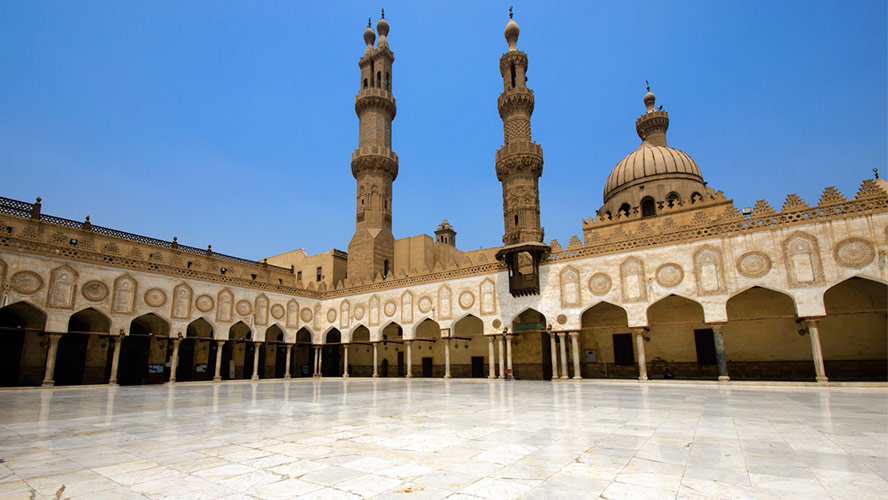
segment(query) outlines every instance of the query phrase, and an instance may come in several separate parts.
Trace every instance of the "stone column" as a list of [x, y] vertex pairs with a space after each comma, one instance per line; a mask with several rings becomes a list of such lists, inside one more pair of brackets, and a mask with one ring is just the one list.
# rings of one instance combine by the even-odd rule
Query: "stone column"
[[575, 332], [568, 332], [571, 340], [572, 354], [574, 370], [574, 374], [573, 379], [577, 380], [582, 379], [581, 373], [579, 353], [578, 340], [579, 332], [573, 331]]
[[558, 355], [556, 339], [557, 333], [549, 332], [551, 355], [552, 381], [559, 380], [558, 367]]
[[378, 342], [375, 342], [372, 344], [373, 348], [373, 367], [372, 378], [379, 378], [378, 371]]
[[122, 332], [115, 340], [114, 338], [114, 343], [110, 375], [109, 378], [109, 385], [118, 385], [118, 375], [120, 352], [122, 343], [124, 336]]
[[319, 363], [319, 356], [318, 347], [312, 345], [312, 349], [314, 349], [313, 364], [313, 370], [312, 374], [313, 378], [318, 376], [319, 368], [318, 369]]
[[559, 332], [558, 334], [560, 346], [561, 379], [569, 379], [568, 370], [567, 360], [566, 345], [566, 337], [564, 332]]
[[825, 368], [821, 345], [819, 336], [818, 323], [819, 320], [815, 318], [805, 318], [803, 324], [808, 330], [811, 342], [813, 359], [815, 368], [816, 382], [827, 382], [828, 378], [825, 374]]
[[349, 345], [344, 343], [343, 348], [344, 354], [343, 361], [344, 359], [343, 368], [343, 373], [342, 377], [344, 378], [348, 378], [348, 351]]
[[496, 379], [496, 362], [495, 355], [494, 336], [488, 336], [489, 344], [488, 355], [489, 353], [489, 372], [488, 379]]
[[727, 372], [726, 363], [726, 356], [724, 348], [723, 333], [723, 323], [717, 323], [709, 325], [712, 327], [714, 344], [716, 358], [718, 369], [718, 382], [726, 382], [730, 380]]
[[406, 349], [405, 357], [406, 359], [406, 378], [413, 378], [412, 371], [412, 341], [405, 341]]
[[644, 329], [635, 329], [635, 335], [639, 370], [639, 380], [648, 380], [644, 347], [645, 340], [644, 339]]
[[291, 379], [291, 360], [292, 350], [293, 344], [286, 344], [286, 353], [285, 372], [284, 379]]
[[504, 347], [504, 336], [498, 336], [497, 343], [498, 341], [498, 352], [499, 368], [499, 372], [498, 379], [505, 379]]
[[171, 365], [170, 378], [169, 383], [175, 383], [176, 379], [177, 366], [178, 362], [178, 353], [179, 345], [182, 339], [183, 338], [177, 338], [173, 340], [173, 349], [171, 357]]
[[512, 337], [507, 335], [506, 336], [506, 367], [509, 371], [512, 377], [514, 377], [512, 358]]
[[253, 381], [259, 380], [258, 369], [259, 371], [259, 351], [261, 347], [261, 342], [254, 342], [254, 352], [253, 357], [254, 361], [253, 372], [251, 379]]
[[50, 388], [54, 386], [54, 381], [53, 379], [59, 339], [60, 341], [61, 334], [50, 334], [46, 362], [44, 379], [41, 386], [45, 388]]
[[323, 346], [319, 346], [318, 349], [317, 355], [317, 359], [318, 367], [317, 374], [318, 378], [323, 376], [322, 370], [323, 366]]
[[444, 339], [445, 345], [445, 372], [444, 379], [451, 379], [450, 356], [450, 341], [449, 337]]
[[218, 382], [222, 380], [221, 369], [222, 354], [225, 342], [224, 340], [217, 340], [217, 346], [215, 362], [215, 374], [213, 378], [213, 382]]

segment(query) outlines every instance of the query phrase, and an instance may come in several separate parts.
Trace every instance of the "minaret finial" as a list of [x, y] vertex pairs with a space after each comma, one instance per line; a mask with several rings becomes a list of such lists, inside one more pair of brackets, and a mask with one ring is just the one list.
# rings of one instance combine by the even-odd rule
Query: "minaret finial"
[[381, 11], [381, 18], [384, 19], [384, 8], [382, 8]]
[[368, 26], [366, 27], [371, 28], [371, 19], [372, 18], [368, 17]]
[[649, 93], [650, 91], [650, 86], [648, 80], [645, 80], [646, 84], [646, 89]]
[[511, 5], [509, 8], [509, 16], [511, 20], [513, 17], [513, 8]]
[[879, 179], [879, 175], [878, 168], [873, 168], [874, 176], [875, 174], [875, 179]]

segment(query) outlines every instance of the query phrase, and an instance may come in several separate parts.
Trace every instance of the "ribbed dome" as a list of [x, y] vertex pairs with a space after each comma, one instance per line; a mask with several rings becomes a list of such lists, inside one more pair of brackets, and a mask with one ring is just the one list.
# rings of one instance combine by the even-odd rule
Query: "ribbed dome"
[[676, 177], [696, 180], [702, 183], [703, 179], [699, 167], [689, 155], [677, 149], [666, 146], [654, 146], [644, 141], [640, 147], [622, 159], [615, 167], [607, 179], [604, 191], [604, 199], [606, 203], [616, 191], [627, 185], [639, 180], [650, 181], [672, 177]]

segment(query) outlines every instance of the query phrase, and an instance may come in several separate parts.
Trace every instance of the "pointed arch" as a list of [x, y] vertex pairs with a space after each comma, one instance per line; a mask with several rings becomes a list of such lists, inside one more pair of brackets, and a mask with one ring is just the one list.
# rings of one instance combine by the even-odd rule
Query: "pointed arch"
[[250, 328], [244, 321], [240, 320], [229, 327], [229, 334], [228, 338], [231, 340], [251, 340], [253, 336], [252, 330]]
[[452, 336], [457, 337], [469, 337], [474, 336], [483, 337], [484, 333], [484, 323], [480, 318], [472, 314], [465, 314], [459, 319], [453, 322], [452, 331]]
[[211, 322], [204, 317], [199, 317], [189, 323], [186, 329], [186, 338], [194, 338], [211, 339], [214, 335], [215, 327], [212, 322]]
[[90, 306], [75, 313], [69, 318], [68, 325], [68, 331], [82, 333], [86, 332], [97, 333], [110, 333], [111, 320], [106, 314]]
[[165, 337], [169, 337], [170, 328], [170, 324], [168, 320], [154, 313], [147, 313], [133, 319], [130, 323], [129, 335], [144, 335]]
[[827, 378], [831, 380], [888, 380], [888, 285], [878, 281], [856, 276], [839, 282], [825, 291], [823, 297], [826, 316], [819, 321], [819, 331]]

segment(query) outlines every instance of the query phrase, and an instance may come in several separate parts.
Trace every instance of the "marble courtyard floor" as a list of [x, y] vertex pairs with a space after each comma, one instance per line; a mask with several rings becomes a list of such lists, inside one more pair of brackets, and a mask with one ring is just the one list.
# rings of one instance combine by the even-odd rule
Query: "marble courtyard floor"
[[48, 500], [65, 484], [63, 498], [96, 500], [113, 499], [450, 499], [707, 499], [716, 498], [883, 499], [888, 497], [888, 387], [694, 385], [664, 382], [640, 384], [597, 381], [559, 382], [417, 379], [296, 379], [289, 381], [202, 383], [139, 387], [0, 390], [0, 499], [30, 499], [32, 489]]

